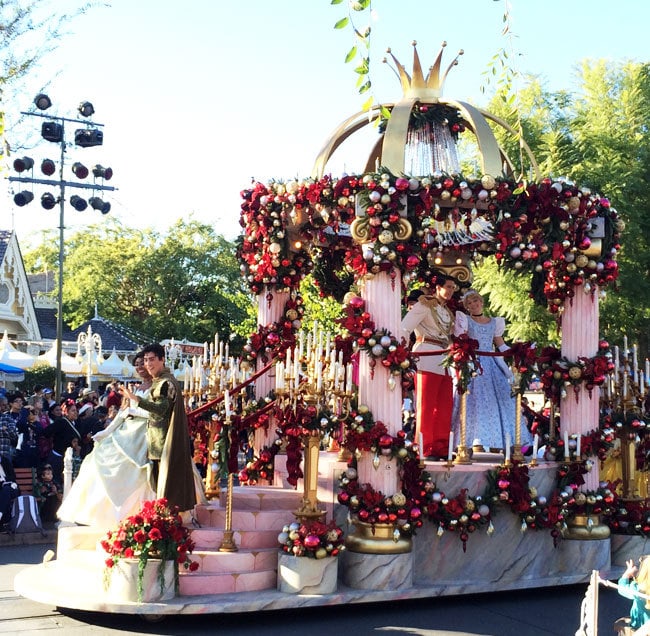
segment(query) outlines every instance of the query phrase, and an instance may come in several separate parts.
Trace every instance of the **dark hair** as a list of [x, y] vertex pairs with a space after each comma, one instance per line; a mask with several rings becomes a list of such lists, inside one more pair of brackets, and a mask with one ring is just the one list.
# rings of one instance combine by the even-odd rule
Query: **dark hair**
[[140, 358], [144, 359], [144, 352], [145, 351], [141, 350], [137, 352], [136, 353], [133, 359], [133, 363], [135, 363], [136, 360]]
[[414, 302], [418, 300], [420, 296], [424, 295], [425, 292], [421, 289], [415, 289], [410, 292], [407, 297], [407, 302]]
[[57, 403], [53, 403], [48, 409], [48, 413], [50, 416], [53, 415], [53, 410], [57, 408], [61, 408], [61, 404]]
[[94, 415], [96, 416], [100, 416], [107, 415], [108, 411], [107, 407], [103, 406], [98, 406], [94, 411]]
[[152, 353], [161, 360], [165, 360], [165, 350], [163, 346], [158, 343], [153, 343], [144, 347], [141, 352], [143, 354], [143, 358], [146, 353]]
[[7, 394], [6, 398], [7, 396], [8, 403], [11, 403], [18, 399], [20, 399], [24, 402], [25, 401], [23, 395], [19, 392], [13, 392], [15, 393]]

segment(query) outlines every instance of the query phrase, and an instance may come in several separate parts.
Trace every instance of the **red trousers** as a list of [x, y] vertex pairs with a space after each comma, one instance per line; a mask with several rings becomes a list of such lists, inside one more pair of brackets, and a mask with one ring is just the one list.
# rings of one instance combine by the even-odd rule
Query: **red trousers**
[[422, 371], [417, 371], [415, 383], [416, 395], [416, 430], [418, 435], [414, 440], [415, 444], [420, 442], [419, 434], [422, 434], [423, 452], [424, 456], [447, 458], [453, 405], [453, 386], [451, 376]]

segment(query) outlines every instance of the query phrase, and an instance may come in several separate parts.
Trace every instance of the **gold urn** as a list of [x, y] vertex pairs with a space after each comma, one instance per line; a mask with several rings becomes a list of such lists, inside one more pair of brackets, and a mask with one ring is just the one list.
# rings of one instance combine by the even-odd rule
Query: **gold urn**
[[601, 523], [600, 515], [577, 514], [567, 520], [567, 527], [563, 534], [564, 539], [583, 540], [600, 540], [609, 538], [610, 534], [610, 527]]
[[352, 552], [368, 554], [400, 554], [412, 552], [412, 541], [410, 537], [403, 537], [396, 525], [389, 523], [378, 523], [372, 524], [353, 519], [354, 531], [347, 536], [345, 543], [346, 549]]

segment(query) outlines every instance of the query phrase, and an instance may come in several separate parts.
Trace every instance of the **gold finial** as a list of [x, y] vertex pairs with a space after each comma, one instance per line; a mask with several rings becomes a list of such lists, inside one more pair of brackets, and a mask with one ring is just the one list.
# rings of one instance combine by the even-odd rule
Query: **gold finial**
[[[442, 55], [447, 43], [442, 41], [440, 50], [433, 64], [430, 69], [425, 79], [417, 50], [417, 42], [413, 40], [413, 65], [412, 78], [408, 73], [405, 68], [397, 59], [389, 47], [387, 51], [395, 65], [394, 71], [398, 77], [405, 97], [415, 97], [425, 100], [437, 101], [442, 94], [442, 88], [449, 72], [453, 66], [457, 65], [459, 57], [464, 54], [462, 48], [441, 77], [440, 74]], [[387, 59], [382, 60], [387, 63]]]

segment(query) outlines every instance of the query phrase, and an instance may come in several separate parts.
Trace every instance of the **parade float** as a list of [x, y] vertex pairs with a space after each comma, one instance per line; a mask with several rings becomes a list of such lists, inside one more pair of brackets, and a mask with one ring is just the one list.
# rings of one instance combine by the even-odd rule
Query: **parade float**
[[[403, 91], [401, 100], [350, 116], [327, 140], [308, 179], [258, 183], [242, 192], [240, 258], [242, 273], [257, 299], [258, 331], [250, 336], [242, 357], [234, 360], [218, 337], [195, 359], [185, 385], [188, 404], [201, 404], [189, 413], [197, 463], [205, 466], [208, 504], [196, 506], [191, 560], [199, 565], [179, 574], [179, 596], [162, 602], [109, 601], [101, 585], [105, 555], [95, 547], [108, 528], [60, 527], [56, 560], [20, 573], [15, 588], [29, 598], [65, 607], [144, 614], [235, 612], [475, 593], [588, 582], [592, 570], [606, 571], [623, 563], [630, 541], [645, 539], [647, 486], [641, 492], [634, 453], [644, 423], [639, 406], [648, 376], [639, 367], [635, 348], [612, 349], [599, 338], [598, 300], [618, 275], [616, 257], [623, 225], [607, 198], [566, 180], [543, 178], [523, 139], [533, 178], [521, 179], [494, 132], [514, 133], [504, 121], [467, 103], [442, 97], [443, 81], [456, 60], [443, 72], [442, 49], [425, 77], [414, 46], [412, 74], [393, 56]], [[562, 333], [562, 350], [515, 342], [504, 356], [514, 371], [517, 411], [514, 443], [500, 453], [481, 453], [463, 433], [450, 441], [447, 461], [427, 461], [418, 442], [403, 431], [403, 401], [417, 362], [399, 332], [406, 291], [415, 283], [430, 288], [437, 273], [449, 274], [465, 287], [471, 283], [473, 261], [480, 257], [494, 257], [501, 266], [530, 277], [531, 295], [556, 317]], [[311, 272], [321, 292], [345, 305], [339, 335], [327, 333], [317, 325], [303, 330], [300, 282]], [[376, 122], [379, 130], [362, 173], [337, 177], [327, 174], [328, 161], [350, 136]], [[539, 375], [550, 410], [528, 456], [521, 445], [521, 398], [533, 373]], [[477, 352], [469, 342], [455, 341], [447, 352], [460, 388], [470, 391]], [[614, 439], [620, 440], [621, 486], [600, 480], [599, 468]], [[458, 141], [461, 136], [473, 139], [478, 175], [463, 176]], [[63, 572], [80, 585], [62, 591], [57, 584]], [[610, 420], [599, 422], [605, 406]]]

